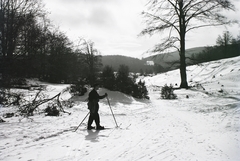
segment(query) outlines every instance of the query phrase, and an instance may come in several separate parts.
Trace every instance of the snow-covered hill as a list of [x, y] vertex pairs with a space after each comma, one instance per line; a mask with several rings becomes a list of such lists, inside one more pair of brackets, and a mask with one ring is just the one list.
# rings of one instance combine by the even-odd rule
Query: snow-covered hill
[[[144, 78], [149, 91], [150, 100], [139, 100], [118, 92], [102, 89], [98, 90], [100, 94], [108, 93], [110, 103], [116, 118], [119, 128], [115, 128], [115, 123], [106, 99], [101, 100], [100, 105], [100, 111], [101, 123], [103, 126], [110, 127], [110, 129], [99, 131], [94, 130], [90, 131], [86, 130], [86, 119], [82, 126], [75, 132], [73, 132], [88, 112], [85, 100], [87, 96], [73, 98], [76, 102], [75, 107], [65, 110], [72, 113], [71, 115], [63, 114], [59, 117], [46, 117], [43, 115], [36, 115], [28, 119], [24, 119], [19, 123], [19, 117], [5, 119], [7, 122], [0, 124], [0, 160], [9, 161], [59, 161], [116, 160], [131, 161], [135, 160], [178, 161], [194, 160], [205, 161], [236, 161], [240, 160], [240, 131], [240, 91], [240, 57], [235, 58], [206, 63], [198, 66], [191, 66], [187, 69], [189, 84], [194, 88], [187, 90], [182, 89], [175, 91], [179, 99], [174, 100], [164, 100], [160, 99], [160, 87], [166, 84], [179, 84], [180, 81], [179, 70]], [[67, 87], [62, 85], [48, 85], [49, 94], [56, 93]], [[0, 108], [0, 115], [11, 110], [11, 108]], [[69, 98], [69, 94], [64, 94], [61, 99]]]

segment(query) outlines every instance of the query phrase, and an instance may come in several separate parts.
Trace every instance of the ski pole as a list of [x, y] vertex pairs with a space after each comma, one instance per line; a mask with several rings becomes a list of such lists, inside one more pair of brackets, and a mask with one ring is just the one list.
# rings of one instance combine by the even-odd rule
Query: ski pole
[[112, 110], [108, 97], [107, 96], [107, 100], [111, 111], [113, 117], [116, 124], [116, 127], [118, 127], [118, 125], [116, 121], [115, 117]]
[[78, 126], [74, 131], [74, 132], [77, 131], [77, 130], [80, 126], [90, 113], [90, 111], [84, 118]]

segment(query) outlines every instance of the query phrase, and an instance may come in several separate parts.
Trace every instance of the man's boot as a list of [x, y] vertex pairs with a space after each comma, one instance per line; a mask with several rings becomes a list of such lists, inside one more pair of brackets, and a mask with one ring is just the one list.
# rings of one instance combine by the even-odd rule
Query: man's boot
[[96, 130], [103, 130], [104, 128], [104, 126], [99, 126], [101, 125], [97, 126]]

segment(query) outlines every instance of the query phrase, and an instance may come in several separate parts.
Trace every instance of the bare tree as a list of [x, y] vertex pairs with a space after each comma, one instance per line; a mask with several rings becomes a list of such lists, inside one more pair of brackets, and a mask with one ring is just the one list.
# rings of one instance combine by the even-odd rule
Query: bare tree
[[230, 33], [229, 31], [225, 31], [222, 36], [219, 35], [216, 41], [216, 44], [220, 46], [225, 46], [226, 48], [226, 46], [231, 44], [232, 42], [233, 37]]
[[102, 66], [101, 61], [101, 57], [100, 53], [94, 46], [94, 42], [90, 41], [86, 41], [86, 40], [81, 38], [79, 43], [80, 47], [80, 53], [84, 54], [84, 61], [87, 65], [88, 75], [88, 79], [91, 85], [92, 84], [96, 81], [97, 78], [96, 77], [101, 66]]
[[[141, 36], [147, 34], [152, 35], [167, 30], [169, 33], [168, 37], [166, 37], [162, 43], [155, 45], [154, 49], [150, 52], [161, 52], [165, 50], [170, 48], [174, 48], [179, 51], [180, 59], [180, 69], [181, 81], [180, 88], [188, 88], [186, 69], [185, 45], [185, 41], [186, 35], [189, 31], [200, 28], [204, 27], [213, 26], [225, 25], [236, 22], [227, 19], [227, 17], [220, 11], [227, 10], [235, 11], [234, 5], [228, 0], [149, 0], [147, 5], [148, 7], [148, 11], [142, 13], [145, 19], [146, 24], [146, 28], [141, 32]], [[176, 44], [178, 41], [178, 45]]]

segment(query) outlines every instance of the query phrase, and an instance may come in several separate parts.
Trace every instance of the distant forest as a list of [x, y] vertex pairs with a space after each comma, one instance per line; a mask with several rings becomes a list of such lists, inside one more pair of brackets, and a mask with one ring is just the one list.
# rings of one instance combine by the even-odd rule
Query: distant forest
[[125, 65], [129, 67], [129, 71], [131, 72], [138, 73], [147, 73], [149, 74], [154, 72], [154, 70], [153, 66], [146, 64], [148, 63], [144, 60], [141, 60], [137, 58], [128, 57], [124, 56], [116, 55], [112, 55], [110, 56], [102, 56], [102, 62], [103, 66], [110, 66], [116, 71], [118, 70], [119, 66], [124, 64]]

